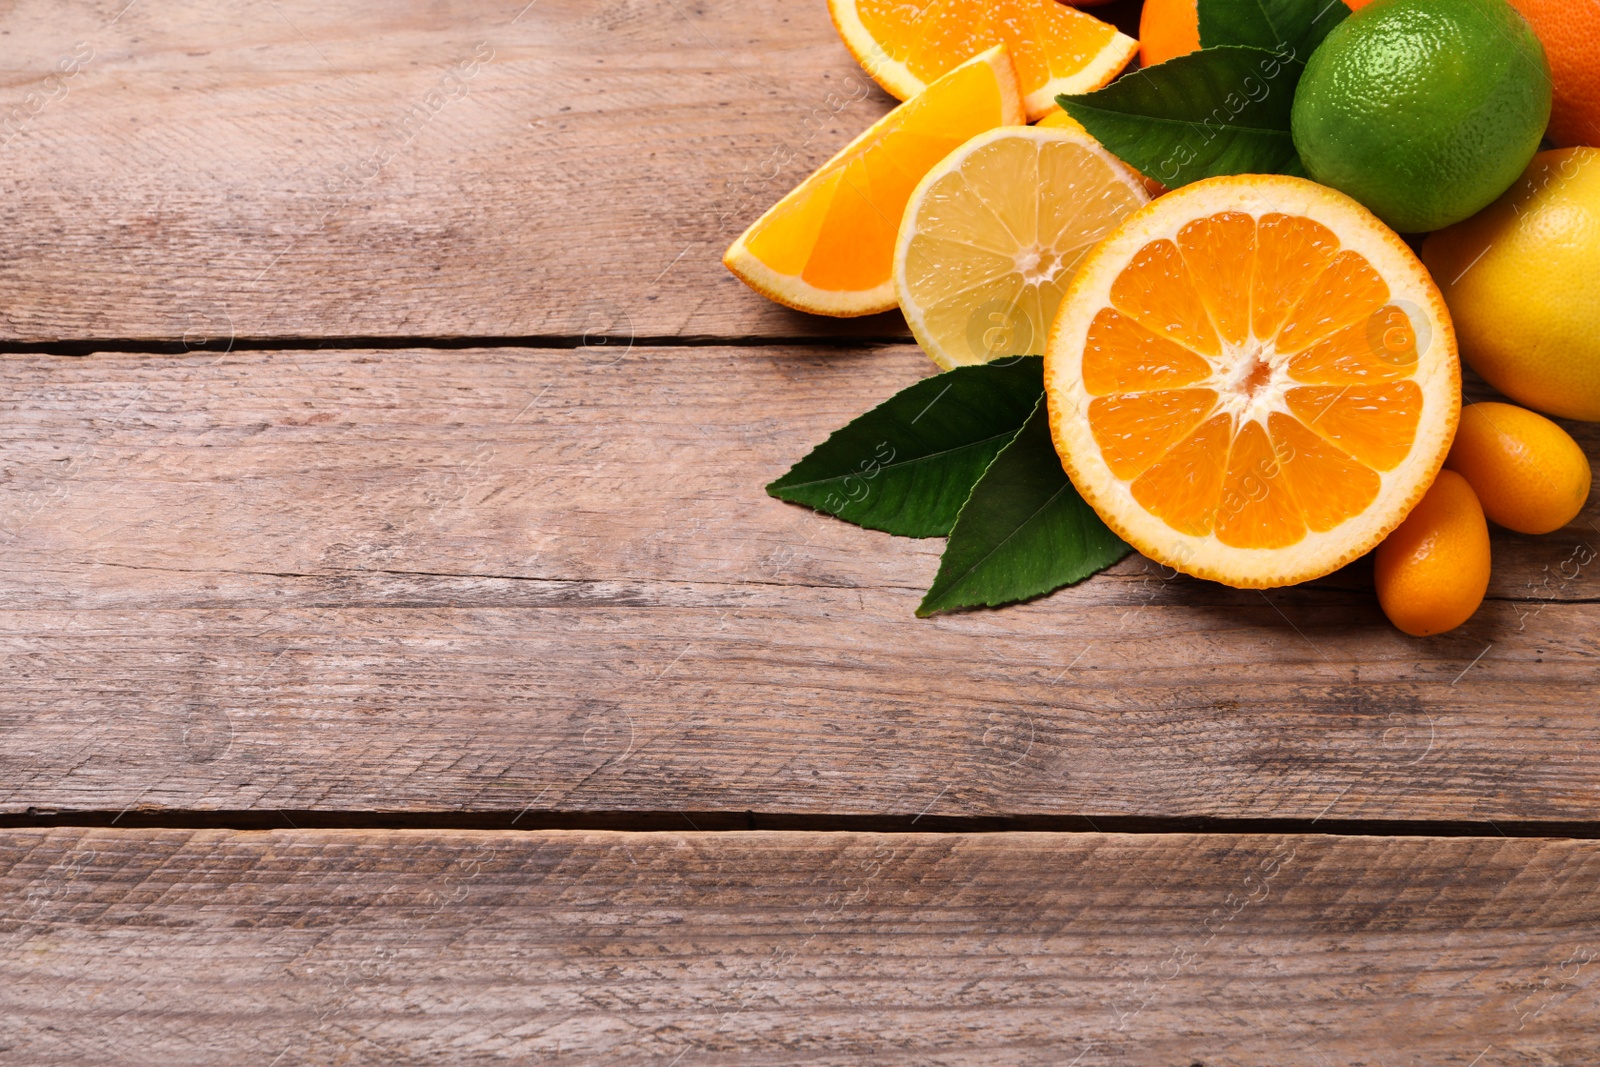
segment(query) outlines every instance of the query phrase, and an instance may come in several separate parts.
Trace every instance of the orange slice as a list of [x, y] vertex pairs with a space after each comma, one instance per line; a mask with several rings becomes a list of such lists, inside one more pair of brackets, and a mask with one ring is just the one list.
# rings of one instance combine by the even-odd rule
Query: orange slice
[[970, 137], [998, 126], [1022, 124], [1023, 114], [1014, 70], [1003, 46], [994, 47], [950, 71], [917, 97], [895, 108], [834, 156], [751, 225], [727, 250], [722, 262], [747, 285], [775, 301], [806, 312], [836, 316], [856, 316], [888, 311], [897, 305], [891, 275], [897, 229], [912, 190], [927, 171]]
[[1108, 84], [1128, 63], [1138, 49], [1138, 42], [1092, 16], [1054, 0], [828, 0], [833, 21], [847, 47], [869, 75], [893, 96], [906, 101], [958, 64], [998, 43], [1007, 47], [1015, 63], [1029, 120], [1038, 119], [1054, 107], [1056, 94], [1088, 92]]
[[1330, 572], [1370, 550], [1401, 522], [1432, 483], [1450, 447], [1460, 411], [1460, 374], [1454, 333], [1437, 287], [1407, 246], [1355, 200], [1306, 180], [1283, 176], [1241, 175], [1196, 182], [1132, 214], [1082, 262], [1055, 321], [1046, 349], [1045, 380], [1055, 444], [1076, 487], [1109, 525], [1148, 557], [1187, 573], [1242, 588], [1293, 584]]

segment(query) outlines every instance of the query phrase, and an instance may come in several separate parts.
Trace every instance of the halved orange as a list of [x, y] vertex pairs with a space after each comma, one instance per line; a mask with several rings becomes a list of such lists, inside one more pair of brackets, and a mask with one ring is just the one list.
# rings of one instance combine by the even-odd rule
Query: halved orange
[[1005, 43], [1016, 65], [1029, 120], [1040, 118], [1054, 106], [1057, 93], [1085, 93], [1106, 85], [1126, 66], [1138, 49], [1138, 42], [1096, 18], [1056, 0], [828, 0], [833, 21], [846, 46], [870, 76], [890, 94], [902, 100], [911, 99], [927, 85], [962, 62], [997, 43]]
[[752, 224], [727, 250], [722, 263], [753, 289], [778, 302], [805, 312], [836, 316], [858, 316], [891, 310], [897, 304], [891, 276], [897, 230], [912, 190], [928, 170], [972, 136], [1002, 125], [1020, 125], [1024, 118], [1014, 69], [1004, 47], [996, 46], [953, 69], [913, 99], [895, 108], [834, 156]]
[[1314, 183], [1286, 176], [1242, 175], [1207, 179], [1161, 197], [1132, 215], [1085, 259], [1064, 298], [1046, 348], [1045, 381], [1054, 440], [1072, 482], [1112, 529], [1148, 557], [1184, 572], [1241, 588], [1297, 583], [1330, 572], [1370, 550], [1401, 522], [1432, 483], [1452, 442], [1460, 410], [1460, 375], [1454, 331], [1436, 285], [1405, 243], [1354, 200]]

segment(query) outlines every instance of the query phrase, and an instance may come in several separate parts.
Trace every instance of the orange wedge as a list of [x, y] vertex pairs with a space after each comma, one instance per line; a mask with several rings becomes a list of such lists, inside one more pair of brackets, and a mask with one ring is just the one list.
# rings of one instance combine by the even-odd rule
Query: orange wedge
[[1055, 445], [1074, 484], [1110, 527], [1146, 556], [1187, 573], [1244, 588], [1294, 584], [1329, 572], [1369, 551], [1402, 521], [1431, 485], [1449, 450], [1460, 412], [1460, 376], [1455, 337], [1441, 296], [1425, 269], [1402, 241], [1353, 199], [1306, 180], [1283, 176], [1240, 175], [1203, 180], [1168, 194], [1131, 215], [1083, 261], [1061, 305], [1046, 348], [1045, 381]]
[[1107, 85], [1137, 53], [1138, 42], [1092, 16], [1054, 0], [829, 0], [830, 13], [842, 40], [863, 68], [890, 94], [904, 101], [967, 59], [996, 44], [1005, 44], [1015, 63], [1029, 120], [1037, 119], [1054, 107], [1057, 93], [1084, 93]]
[[856, 316], [888, 311], [896, 306], [892, 272], [896, 234], [910, 193], [927, 171], [972, 136], [1002, 125], [1021, 125], [1023, 116], [1015, 72], [1003, 46], [989, 49], [941, 77], [917, 97], [895, 108], [818, 169], [750, 226], [727, 250], [722, 263], [752, 289], [782, 304], [811, 313], [836, 316]]

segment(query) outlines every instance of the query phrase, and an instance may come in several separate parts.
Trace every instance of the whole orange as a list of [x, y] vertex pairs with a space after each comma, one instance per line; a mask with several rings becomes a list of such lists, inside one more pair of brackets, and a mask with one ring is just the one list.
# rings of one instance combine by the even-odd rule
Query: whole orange
[[1197, 7], [1197, 0], [1146, 0], [1141, 13], [1139, 32], [1141, 67], [1148, 67], [1200, 49]]
[[1546, 51], [1554, 89], [1552, 112], [1547, 135], [1556, 145], [1564, 147], [1581, 146], [1600, 147], [1600, 17], [1592, 0], [1511, 0], [1512, 4], [1530, 24]]
[[[1197, 50], [1200, 46], [1197, 6], [1197, 0], [1145, 0], [1139, 27], [1141, 67], [1148, 67]], [[1344, 0], [1351, 10], [1359, 10], [1373, 0]], [[1522, 8], [1521, 0], [1517, 0], [1517, 7]], [[1535, 0], [1542, 3], [1552, 0]], [[1302, 61], [1310, 57], [1300, 56]]]

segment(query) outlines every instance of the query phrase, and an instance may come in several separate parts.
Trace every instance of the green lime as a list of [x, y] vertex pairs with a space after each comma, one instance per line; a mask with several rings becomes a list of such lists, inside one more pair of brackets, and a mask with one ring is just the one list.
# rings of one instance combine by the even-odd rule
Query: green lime
[[1464, 219], [1489, 204], [1518, 178], [1537, 149], [1551, 109], [1551, 80], [1543, 48], [1526, 22], [1505, 0], [1375, 0], [1337, 25], [1310, 57], [1292, 105], [1292, 139], [1309, 176], [1357, 199], [1402, 233], [1430, 231]]

